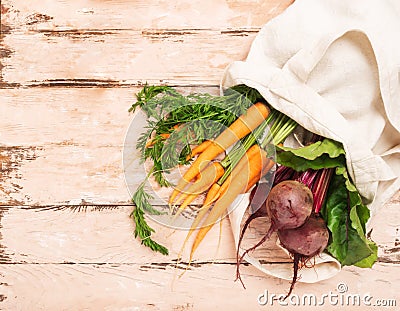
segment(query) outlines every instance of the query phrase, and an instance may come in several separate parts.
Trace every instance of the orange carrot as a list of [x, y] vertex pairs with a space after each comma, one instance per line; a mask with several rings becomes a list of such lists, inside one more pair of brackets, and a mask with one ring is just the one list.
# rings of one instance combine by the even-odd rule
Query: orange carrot
[[209, 162], [233, 144], [248, 134], [260, 125], [265, 120], [269, 113], [268, 107], [261, 103], [257, 103], [248, 108], [245, 114], [242, 115], [235, 121], [216, 138], [205, 151], [201, 153], [198, 157], [192, 164], [181, 179], [171, 195], [169, 203], [173, 202], [175, 198], [197, 174], [207, 166]]
[[239, 194], [243, 193], [248, 189], [250, 184], [256, 180], [258, 181], [262, 176], [262, 172], [265, 167], [271, 168], [274, 164], [270, 165], [271, 160], [266, 157], [266, 151], [257, 145], [253, 145], [242, 158], [234, 169], [226, 182], [228, 181], [227, 186], [224, 187], [225, 182], [221, 187], [219, 197], [209, 214], [204, 222], [205, 226], [200, 229], [196, 237], [192, 247], [190, 258], [192, 258], [194, 252], [213, 225], [226, 211]]
[[209, 203], [216, 201], [220, 196], [226, 192], [230, 185], [232, 181], [236, 178], [242, 178], [243, 176], [236, 177], [241, 174], [245, 166], [251, 165], [255, 166], [252, 171], [253, 175], [251, 177], [251, 181], [249, 178], [249, 183], [255, 184], [254, 180], [256, 179], [256, 183], [261, 177], [260, 174], [257, 174], [258, 171], [257, 168], [262, 168], [263, 164], [267, 159], [266, 157], [267, 155], [266, 153], [259, 145], [255, 144], [247, 150], [245, 156], [242, 157], [236, 165], [229, 177], [227, 178], [219, 188], [217, 193], [212, 197], [209, 198]]
[[[150, 139], [152, 140], [148, 140], [145, 146], [146, 148], [150, 147], [154, 145], [156, 141], [155, 139]], [[168, 139], [170, 137], [171, 133], [160, 133], [162, 134], [158, 134], [163, 138], [164, 138], [164, 140]], [[181, 125], [177, 124], [175, 125], [174, 125], [172, 129], [173, 129], [173, 131], [177, 130], [181, 127], [179, 126]]]
[[[145, 146], [147, 148], [153, 146], [155, 143], [156, 142], [155, 139], [152, 139], [148, 141], [147, 142]], [[169, 133], [162, 133], [159, 135], [165, 139], [168, 139], [169, 138], [171, 134]]]
[[205, 191], [211, 187], [224, 173], [224, 169], [220, 163], [221, 162], [213, 162], [196, 176], [197, 180], [189, 186], [187, 190], [183, 193], [181, 195], [176, 202], [176, 205], [180, 203], [188, 196], [192, 194], [199, 194]]
[[190, 254], [190, 262], [193, 257], [193, 255], [198, 246], [215, 223], [224, 213], [229, 205], [233, 202], [237, 195], [245, 191], [246, 187], [246, 179], [245, 178], [241, 179], [237, 179], [229, 188], [229, 191], [227, 191], [220, 197], [211, 210], [204, 222], [205, 226], [200, 228], [193, 243]]
[[201, 144], [194, 148], [191, 152], [187, 157], [186, 159], [187, 161], [194, 157], [195, 156], [201, 153], [211, 145], [212, 141], [210, 140], [206, 140], [201, 143]]
[[178, 258], [181, 258], [184, 248], [190, 237], [194, 231], [198, 226], [203, 219], [209, 209], [209, 208], [203, 206], [199, 211], [194, 220], [183, 243], [180, 251], [178, 255]]
[[195, 200], [198, 196], [198, 194], [189, 194], [185, 196], [185, 198], [182, 203], [177, 210], [174, 215], [174, 219], [176, 219], [187, 206]]
[[203, 203], [203, 206], [209, 206], [218, 198], [220, 191], [221, 186], [217, 183], [214, 183], [208, 191], [205, 199]]
[[224, 173], [224, 169], [219, 162], [214, 162], [208, 167], [200, 173], [201, 176], [199, 180], [192, 184], [189, 188], [186, 193], [182, 194], [178, 201], [181, 201], [181, 197], [185, 198], [179, 209], [176, 214], [177, 215], [191, 203], [198, 195], [206, 190], [211, 187], [211, 185], [215, 183]]
[[248, 192], [264, 175], [268, 173], [275, 164], [275, 162], [270, 159], [268, 159], [263, 165], [263, 167], [261, 173], [254, 176], [252, 176], [252, 178], [249, 182], [245, 192]]

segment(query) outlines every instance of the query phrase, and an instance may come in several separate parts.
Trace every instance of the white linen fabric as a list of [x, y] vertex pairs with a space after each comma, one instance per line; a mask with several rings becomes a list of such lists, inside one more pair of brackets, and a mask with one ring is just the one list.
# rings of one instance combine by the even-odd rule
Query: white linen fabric
[[244, 84], [257, 89], [272, 106], [298, 122], [301, 126], [310, 131], [343, 143], [349, 173], [373, 215], [400, 187], [400, 2], [395, 0], [297, 0], [284, 12], [267, 23], [260, 31], [253, 42], [246, 60], [234, 62], [227, 67], [221, 82], [222, 88], [240, 84]]

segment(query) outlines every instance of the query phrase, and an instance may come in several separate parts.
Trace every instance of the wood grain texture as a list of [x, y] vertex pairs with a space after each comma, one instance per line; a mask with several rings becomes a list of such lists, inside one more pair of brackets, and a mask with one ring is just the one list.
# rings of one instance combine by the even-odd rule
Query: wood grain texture
[[[148, 269], [136, 264], [26, 264], [0, 265], [3, 276], [3, 293], [8, 297], [1, 303], [5, 309], [30, 310], [33, 305], [38, 310], [93, 310], [95, 305], [97, 310], [213, 310], [217, 307], [222, 307], [228, 310], [243, 310], [244, 306], [250, 310], [286, 310], [289, 306], [280, 306], [276, 300], [272, 305], [259, 305], [256, 299], [268, 289], [269, 294], [286, 294], [288, 282], [269, 277], [261, 276], [251, 266], [242, 268], [247, 289], [243, 289], [239, 282], [234, 282], [234, 265], [209, 263], [185, 273], [182, 278], [176, 279], [177, 271], [172, 267], [153, 269]], [[298, 284], [295, 291], [298, 296], [316, 294], [319, 300], [323, 294], [338, 294], [337, 286], [344, 281], [348, 288], [348, 293], [363, 296], [367, 294], [373, 297], [370, 303], [375, 303], [376, 299], [398, 299], [399, 297], [395, 284], [399, 282], [399, 269], [383, 264], [377, 264], [374, 270], [362, 270], [358, 268], [347, 268], [334, 278], [319, 283], [317, 289], [315, 284]], [[295, 306], [296, 310], [335, 310], [339, 308], [353, 310], [364, 310], [368, 308], [375, 310], [396, 310], [396, 306], [382, 308], [350, 305], [348, 308], [338, 305], [310, 306], [305, 302], [305, 306]], [[49, 286], [51, 286], [51, 295], [49, 295]]]
[[[136, 263], [149, 264], [153, 262], [168, 262], [173, 263], [177, 258], [187, 231], [168, 227], [149, 218], [149, 222], [156, 231], [154, 238], [167, 246], [171, 252], [169, 257], [154, 253], [147, 249], [137, 249], [139, 242], [133, 238], [133, 224], [129, 216], [133, 206], [128, 204], [124, 205], [100, 205], [80, 204], [82, 205], [36, 206], [1, 206], [2, 218], [2, 227], [3, 263], [63, 263], [67, 262], [80, 263]], [[373, 227], [371, 236], [379, 245], [379, 261], [383, 263], [400, 264], [400, 251], [398, 247], [399, 225], [395, 221], [383, 223], [387, 219], [394, 219], [398, 210], [398, 201], [387, 205], [386, 211], [378, 218], [374, 219], [374, 223], [379, 227]], [[206, 237], [207, 243], [200, 245], [199, 250], [195, 255], [195, 260], [206, 261], [211, 261], [215, 258], [233, 263], [236, 255], [233, 246], [233, 239], [228, 219], [224, 219], [222, 230], [222, 240], [218, 243], [219, 226], [214, 226], [210, 234]], [[276, 235], [254, 254], [266, 262], [290, 262], [290, 258], [275, 245]], [[252, 224], [243, 242], [243, 246], [255, 244], [263, 235], [268, 226], [263, 219]], [[188, 253], [186, 248], [183, 259], [187, 261]]]
[[[218, 84], [226, 65], [235, 60], [244, 59], [253, 39], [263, 24], [286, 9], [293, 0], [256, 0], [156, 1], [32, 0], [28, 1], [2, 0], [0, 6], [1, 15], [0, 54], [0, 247], [0, 310], [211, 310], [217, 308], [243, 310], [288, 309], [284, 307], [259, 306], [256, 298], [266, 290], [277, 294], [286, 293], [290, 282], [266, 276], [247, 264], [242, 264], [242, 272], [247, 290], [235, 281], [235, 253], [229, 220], [223, 221], [221, 242], [218, 246], [219, 227], [214, 227], [195, 255], [195, 261], [180, 279], [175, 278], [186, 268], [188, 250], [184, 251], [182, 262], [177, 265], [176, 261], [186, 231], [168, 228], [150, 220], [150, 224], [156, 231], [154, 238], [169, 248], [170, 256], [157, 255], [141, 245], [133, 236], [133, 222], [128, 216], [133, 208], [125, 182], [122, 159], [125, 133], [135, 116], [127, 112], [143, 83], [175, 85], [181, 93], [204, 92], [218, 94]], [[313, 293], [320, 295], [337, 291], [337, 285], [343, 281], [354, 294], [372, 294], [374, 298], [399, 300], [400, 226], [398, 220], [399, 192], [370, 222], [371, 236], [379, 245], [379, 261], [372, 269], [346, 267], [336, 276], [317, 285], [298, 283], [295, 291], [298, 295]], [[284, 263], [289, 260], [271, 240], [258, 253], [264, 264], [273, 262]], [[250, 228], [246, 243], [250, 243], [259, 237], [261, 228], [257, 224]], [[141, 181], [144, 167], [134, 164], [133, 183]], [[337, 310], [338, 306], [324, 305], [312, 309]], [[295, 308], [309, 311], [309, 306]], [[160, 192], [160, 200], [168, 194]]]
[[[2, 220], [3, 232], [2, 243], [5, 248], [3, 255], [3, 263], [98, 263], [127, 263], [149, 265], [156, 263], [163, 263], [167, 265], [174, 265], [187, 231], [168, 228], [149, 219], [149, 223], [156, 231], [154, 238], [167, 246], [171, 252], [169, 257], [153, 252], [146, 248], [140, 251], [140, 256], [135, 249], [139, 243], [133, 236], [133, 224], [129, 216], [134, 206], [105, 205], [101, 206], [76, 205], [78, 206], [18, 207], [2, 207], [4, 214]], [[200, 248], [195, 259], [208, 262], [213, 260], [217, 252], [219, 253], [218, 260], [224, 260], [234, 263], [235, 253], [231, 246], [233, 242], [229, 222], [225, 219], [220, 247], [218, 247], [219, 226], [215, 226], [209, 236], [207, 245]], [[263, 259], [267, 261], [281, 261], [288, 262], [289, 258], [282, 252], [277, 252], [278, 256], [269, 252], [265, 252]], [[187, 257], [187, 249], [183, 256]], [[271, 242], [271, 247], [275, 244]]]
[[[77, 31], [73, 30], [45, 30], [32, 33], [16, 33], [12, 36], [5, 36], [4, 42], [12, 51], [11, 55], [2, 61], [4, 67], [2, 71], [3, 79], [8, 85], [31, 86], [46, 85], [67, 86], [73, 83], [86, 86], [117, 85], [127, 86], [147, 83], [154, 84], [188, 85], [192, 84], [207, 85], [218, 85], [224, 69], [231, 61], [244, 59], [256, 32], [248, 30], [241, 32], [239, 36], [234, 32], [225, 33], [220, 30], [168, 30], [150, 29], [148, 30], [120, 30], [116, 31], [88, 30]], [[198, 54], [193, 50], [193, 45], [203, 52]]]
[[[1, 205], [20, 204], [78, 204], [82, 201], [101, 204], [129, 203], [129, 194], [126, 187], [123, 169], [123, 151], [125, 137], [130, 124], [135, 131], [135, 115], [128, 113], [129, 108], [135, 100], [135, 94], [140, 90], [136, 88], [37, 88], [0, 90], [2, 101], [0, 108], [0, 115], [4, 116], [0, 140], [0, 157], [2, 168], [0, 175], [3, 179], [0, 185]], [[137, 164], [131, 173], [136, 176], [139, 183], [144, 178], [145, 172], [143, 165]], [[206, 92], [217, 94], [218, 88], [204, 88], [196, 87], [197, 92]], [[192, 86], [177, 90], [186, 94], [196, 91]], [[138, 133], [143, 131], [142, 127], [137, 129]]]
[[196, 0], [192, 1], [180, 0], [174, 2], [163, 0], [151, 0], [147, 1], [139, 0], [134, 1], [118, 0], [113, 1], [47, 0], [42, 1], [38, 0], [24, 1], [3, 0], [2, 2], [5, 17], [9, 23], [19, 28], [36, 29], [145, 29], [160, 29], [167, 28], [174, 29], [197, 28], [216, 28], [259, 27], [272, 18], [280, 13], [291, 4], [294, 0], [270, 1], [244, 0]]
[[[243, 289], [239, 282], [234, 282], [235, 270], [235, 258], [229, 224], [225, 220], [221, 244], [216, 258], [218, 227], [213, 229], [204, 244], [200, 246], [194, 262], [181, 278], [176, 277], [186, 269], [186, 262], [176, 264], [176, 256], [185, 231], [174, 231], [151, 222], [157, 232], [155, 238], [167, 245], [171, 251], [170, 256], [164, 256], [140, 247], [138, 242], [132, 238], [132, 225], [128, 218], [131, 207], [116, 206], [112, 207], [59, 207], [37, 208], [17, 207], [3, 208], [2, 226], [4, 249], [0, 266], [2, 280], [0, 291], [5, 297], [1, 307], [28, 311], [30, 304], [34, 303], [38, 310], [92, 310], [91, 306], [95, 305], [97, 309], [112, 310], [122, 310], [136, 307], [145, 310], [169, 310], [184, 306], [189, 310], [210, 310], [217, 304], [232, 310], [243, 310], [243, 303], [255, 310], [266, 308], [257, 304], [257, 296], [267, 290], [271, 293], [281, 294], [287, 291], [289, 282], [262, 275], [259, 271], [248, 265], [242, 265], [241, 270], [247, 289]], [[398, 266], [384, 260], [378, 262], [373, 269], [362, 269], [354, 267], [346, 267], [335, 277], [315, 285], [299, 283], [295, 291], [296, 295], [311, 294], [322, 295], [331, 291], [337, 294], [337, 285], [344, 282], [349, 287], [349, 293], [364, 295], [368, 293], [378, 299], [400, 299], [395, 285], [399, 280]], [[264, 263], [289, 260], [274, 249], [272, 242], [265, 246]], [[334, 309], [334, 306], [325, 305], [324, 310]], [[396, 259], [399, 255], [398, 251], [390, 256]], [[374, 236], [382, 246], [385, 242]], [[380, 285], [372, 290], [371, 283]], [[299, 308], [305, 310], [310, 307]]]
[[[0, 114], [4, 117], [1, 124], [2, 128], [0, 139], [2, 144], [7, 146], [58, 145], [64, 146], [73, 145], [85, 145], [93, 147], [101, 147], [122, 146], [124, 141], [126, 132], [135, 115], [127, 111], [136, 100], [136, 95], [143, 87], [117, 88], [106, 88], [96, 87], [92, 88], [60, 87], [54, 88], [36, 88], [6, 89], [0, 90], [1, 101]], [[194, 92], [206, 92], [218, 95], [218, 87], [203, 88], [199, 87], [176, 88], [185, 95]]]
[[[173, 85], [188, 85], [192, 84], [217, 85], [226, 65], [235, 60], [243, 59], [252, 40], [262, 24], [285, 9], [293, 1], [268, 1], [260, 7], [256, 1], [245, 2], [235, 1], [198, 1], [191, 3], [183, 1], [172, 4], [162, 1], [145, 2], [139, 1], [129, 5], [124, 1], [115, 1], [83, 3], [79, 1], [66, 2], [60, 1], [43, 3], [35, 0], [25, 4], [6, 1], [3, 5], [3, 22], [11, 35], [5, 35], [3, 40], [6, 56], [2, 58], [2, 81], [0, 88], [43, 85], [68, 86], [74, 85], [89, 86], [128, 86], [147, 82], [152, 83], [165, 83]], [[203, 53], [198, 53], [192, 49], [195, 45]], [[245, 3], [246, 12], [242, 12]]]

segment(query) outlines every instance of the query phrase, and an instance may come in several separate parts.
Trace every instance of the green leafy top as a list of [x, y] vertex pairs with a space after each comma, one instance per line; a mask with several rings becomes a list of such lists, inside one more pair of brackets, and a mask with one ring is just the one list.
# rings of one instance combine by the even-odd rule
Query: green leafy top
[[326, 203], [322, 211], [322, 215], [326, 222], [331, 234], [330, 240], [327, 251], [336, 258], [344, 265], [355, 265], [361, 267], [371, 267], [377, 259], [377, 247], [374, 242], [366, 238], [365, 226], [370, 216], [369, 210], [362, 202], [361, 197], [350, 180], [345, 169], [337, 168], [336, 174], [333, 178], [329, 189]]
[[[226, 127], [235, 121], [239, 115], [243, 114], [253, 102], [248, 99], [257, 100], [261, 97], [256, 91], [239, 86], [226, 90], [224, 96], [215, 96], [208, 94], [190, 94], [186, 96], [167, 86], [145, 86], [137, 95], [137, 100], [129, 110], [134, 111], [139, 107], [145, 112], [148, 118], [146, 130], [140, 135], [136, 148], [140, 150], [142, 162], [148, 159], [153, 162], [154, 170], [153, 176], [160, 186], [171, 186], [163, 174], [168, 173], [169, 168], [188, 163], [187, 156], [191, 153], [190, 145], [196, 145], [207, 139], [215, 137]], [[150, 146], [146, 144], [150, 138], [153, 142]]]
[[326, 138], [322, 140], [300, 148], [294, 148], [279, 146], [277, 146], [277, 162], [285, 166], [290, 167], [298, 171], [304, 171], [308, 169], [313, 169], [315, 170], [324, 168], [345, 167], [345, 152], [341, 144], [330, 139]]
[[280, 150], [285, 151], [289, 151], [294, 154], [308, 160], [314, 160], [319, 157], [325, 154], [331, 158], [335, 158], [341, 155], [345, 155], [345, 151], [340, 143], [330, 139], [324, 139], [308, 145], [301, 148], [280, 147]]
[[[134, 233], [135, 237], [140, 237], [142, 244], [158, 252], [167, 255], [169, 250], [152, 239], [151, 235], [154, 231], [148, 224], [144, 216], [145, 211], [151, 214], [159, 214], [159, 211], [155, 210], [149, 202], [152, 198], [144, 189], [144, 185], [148, 177], [152, 175], [160, 186], [170, 186], [170, 182], [162, 176], [168, 169], [179, 164], [184, 164], [188, 162], [186, 158], [191, 151], [190, 144], [198, 144], [217, 135], [226, 127], [236, 120], [239, 115], [243, 114], [252, 103], [262, 99], [261, 95], [255, 90], [242, 85], [236, 86], [226, 90], [224, 96], [213, 96], [209, 94], [192, 94], [185, 96], [168, 86], [151, 86], [145, 85], [141, 91], [136, 95], [136, 101], [129, 109], [129, 113], [141, 108], [148, 118], [145, 130], [140, 136], [136, 146], [141, 152], [141, 161], [149, 160], [153, 161], [153, 166], [145, 181], [137, 188], [132, 198], [135, 207], [131, 214], [136, 226]], [[176, 155], [176, 150], [181, 150], [180, 154]], [[149, 138], [153, 143], [148, 145]], [[186, 126], [187, 122], [191, 126]], [[168, 138], [164, 135], [168, 133]]]

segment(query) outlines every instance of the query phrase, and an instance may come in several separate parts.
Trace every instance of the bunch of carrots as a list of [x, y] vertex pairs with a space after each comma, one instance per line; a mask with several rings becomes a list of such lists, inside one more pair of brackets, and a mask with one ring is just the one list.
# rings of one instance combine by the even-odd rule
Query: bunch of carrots
[[[213, 140], [207, 140], [194, 148], [188, 158], [196, 158], [177, 184], [169, 199], [169, 206], [177, 207], [176, 216], [178, 215], [202, 193], [207, 193], [202, 207], [198, 212], [185, 239], [184, 246], [196, 228], [201, 225], [192, 245], [189, 262], [191, 261], [194, 253], [206, 235], [213, 226], [226, 212], [237, 196], [248, 191], [275, 166], [270, 146], [281, 143], [294, 129], [297, 125], [294, 121], [279, 112], [268, 107], [264, 103], [258, 102], [249, 107], [247, 111], [242, 115]], [[220, 161], [216, 160], [220, 154], [225, 153], [231, 148], [230, 152]]]
[[[377, 259], [377, 245], [367, 238], [365, 225], [369, 217], [369, 211], [347, 173], [344, 148], [342, 144], [315, 134], [300, 148], [284, 147], [283, 143], [297, 126], [296, 122], [268, 105], [257, 91], [242, 84], [227, 90], [222, 97], [208, 94], [193, 94], [184, 96], [167, 86], [145, 86], [137, 96], [137, 102], [131, 106], [130, 112], [139, 107], [146, 113], [148, 122], [147, 131], [140, 136], [136, 146], [141, 152], [143, 161], [151, 160], [154, 164], [145, 179], [136, 190], [132, 198], [135, 205], [131, 215], [135, 223], [135, 237], [139, 237], [142, 244], [157, 252], [168, 255], [168, 249], [152, 239], [153, 230], [145, 220], [145, 211], [151, 215], [166, 215], [167, 211], [160, 211], [152, 207], [150, 200], [154, 198], [145, 189], [145, 182], [151, 175], [160, 187], [170, 187], [171, 183], [164, 175], [177, 166], [191, 164], [175, 185], [168, 202], [173, 219], [177, 217], [201, 195], [205, 197], [195, 216], [178, 255], [179, 260], [190, 237], [195, 234], [189, 257], [189, 265], [197, 249], [215, 223], [227, 214], [232, 204], [239, 195], [251, 191], [249, 208], [253, 209], [259, 205], [263, 207], [250, 215], [242, 229], [237, 250], [238, 266], [246, 254], [259, 246], [276, 230], [284, 238], [290, 235], [284, 230], [301, 230], [309, 236], [310, 230], [303, 230], [307, 222], [293, 219], [292, 198], [280, 197], [281, 203], [290, 202], [289, 217], [283, 212], [277, 212], [275, 204], [267, 204], [267, 191], [254, 191], [271, 185], [259, 181], [267, 174], [274, 175], [273, 189], [284, 183], [301, 184], [309, 190], [314, 203], [308, 208], [295, 208], [299, 215], [309, 217], [313, 222], [318, 217], [320, 225], [313, 226], [319, 231], [324, 243], [314, 243], [318, 251], [302, 253], [305, 249], [300, 242], [296, 250], [290, 244], [285, 244], [294, 257], [294, 273], [289, 295], [294, 285], [299, 267], [299, 259], [308, 259], [325, 249], [343, 265], [355, 265], [361, 267], [371, 267]], [[259, 242], [239, 256], [240, 242], [252, 219], [271, 215], [271, 227]], [[304, 238], [299, 238], [297, 231], [295, 241], [310, 242]], [[215, 123], [199, 122], [191, 127], [193, 121], [213, 121]], [[295, 193], [282, 188], [281, 193]], [[301, 226], [293, 228], [292, 223]], [[299, 213], [303, 210], [311, 213]]]

